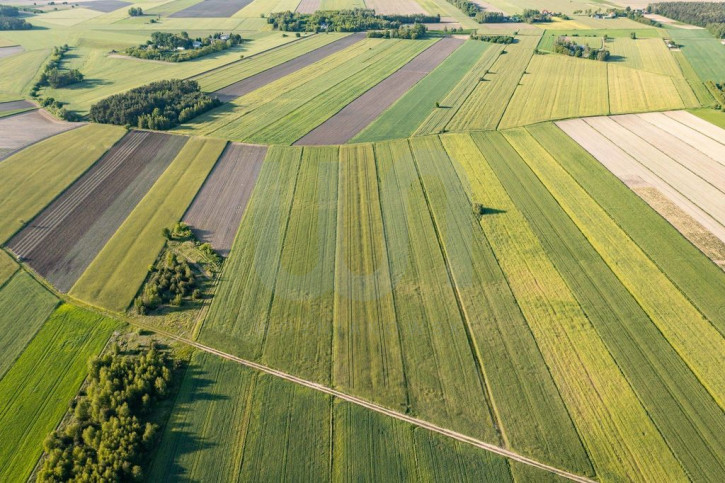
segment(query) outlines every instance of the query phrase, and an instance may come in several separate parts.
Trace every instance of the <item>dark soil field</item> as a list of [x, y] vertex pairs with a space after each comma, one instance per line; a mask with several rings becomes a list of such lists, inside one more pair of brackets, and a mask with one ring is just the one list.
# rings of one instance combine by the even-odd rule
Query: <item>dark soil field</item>
[[61, 291], [68, 291], [78, 278], [182, 148], [188, 138], [164, 134], [141, 132], [130, 132], [85, 174], [21, 231], [11, 239], [8, 245], [18, 256], [24, 257], [29, 265], [46, 278]]
[[0, 161], [17, 151], [53, 135], [81, 126], [83, 124], [75, 123], [70, 123], [53, 120], [49, 115], [37, 110], [16, 115], [0, 118]]
[[364, 39], [365, 33], [357, 33], [345, 37], [264, 71], [242, 80], [217, 91], [215, 93], [219, 99], [225, 102], [238, 98], [281, 78], [291, 74], [301, 69], [321, 60], [354, 44]]
[[82, 7], [106, 13], [111, 12], [129, 5], [132, 3], [118, 0], [93, 0], [95, 1], [86, 2], [82, 3]]
[[238, 11], [250, 4], [254, 0], [204, 0], [204, 1], [172, 14], [168, 17], [185, 18], [225, 18], [230, 17]]
[[195, 234], [201, 241], [210, 243], [221, 255], [228, 256], [248, 201], [250, 197], [267, 151], [267, 147], [230, 143], [227, 147], [184, 217], [183, 221], [191, 226]]
[[364, 129], [384, 111], [393, 104], [413, 86], [433, 70], [465, 41], [454, 38], [444, 38], [434, 44], [390, 76], [349, 104], [338, 113], [296, 142], [297, 145], [319, 145], [342, 144], [347, 142]]

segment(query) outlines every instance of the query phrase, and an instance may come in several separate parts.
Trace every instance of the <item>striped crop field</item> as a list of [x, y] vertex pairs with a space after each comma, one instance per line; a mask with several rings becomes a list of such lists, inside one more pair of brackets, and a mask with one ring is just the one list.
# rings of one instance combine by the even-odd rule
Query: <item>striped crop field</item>
[[68, 404], [77, 392], [87, 373], [87, 362], [90, 357], [99, 353], [106, 343], [113, 330], [119, 326], [117, 322], [84, 310], [67, 305], [63, 305], [55, 311], [0, 382], [0, 437], [4, 443], [0, 446], [0, 476], [4, 481], [28, 479], [43, 450], [42, 441], [54, 429], [68, 409]]
[[675, 78], [614, 64], [608, 66], [609, 99], [610, 109], [611, 114], [685, 108], [699, 106], [696, 96], [683, 77]]
[[165, 243], [160, 231], [180, 220], [224, 149], [226, 141], [195, 138], [188, 141], [171, 164], [134, 209], [70, 290], [71, 295], [86, 302], [116, 311], [123, 311], [128, 307], [145, 278], [149, 267], [153, 263]]
[[[123, 136], [125, 130], [119, 127], [100, 125], [87, 125], [52, 137], [23, 150], [0, 163], [0, 241], [5, 242], [91, 166], [116, 142]], [[89, 143], [89, 139], [93, 139], [94, 143]]]

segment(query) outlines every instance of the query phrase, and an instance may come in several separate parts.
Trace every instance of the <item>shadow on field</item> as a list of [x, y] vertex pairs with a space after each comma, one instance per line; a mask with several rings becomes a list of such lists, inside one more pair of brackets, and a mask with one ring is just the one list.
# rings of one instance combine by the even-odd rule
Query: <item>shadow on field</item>
[[101, 79], [85, 79], [81, 82], [77, 83], [62, 87], [65, 89], [74, 90], [91, 89], [97, 87], [112, 84], [109, 81]]

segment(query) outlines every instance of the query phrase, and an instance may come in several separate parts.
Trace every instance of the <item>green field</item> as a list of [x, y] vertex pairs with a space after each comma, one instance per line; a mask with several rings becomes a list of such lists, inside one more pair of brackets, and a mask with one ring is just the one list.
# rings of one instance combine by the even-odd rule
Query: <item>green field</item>
[[694, 30], [678, 29], [668, 29], [668, 32], [677, 43], [682, 45], [681, 50], [684, 55], [697, 73], [702, 81], [711, 80], [721, 82], [725, 77], [725, 48], [718, 40], [713, 38], [707, 30], [701, 29]]
[[0, 446], [0, 478], [6, 481], [28, 479], [42, 452], [42, 441], [55, 427], [68, 409], [69, 401], [73, 398], [86, 375], [88, 358], [99, 353], [118, 324], [114, 321], [84, 310], [64, 305], [55, 311], [5, 376], [0, 382], [0, 437], [4, 443]]
[[4, 286], [5, 284], [12, 276], [18, 269], [18, 266], [10, 255], [6, 252], [0, 250], [0, 287]]
[[35, 144], [4, 160], [0, 166], [0, 241], [6, 241], [29, 221], [82, 174], [114, 144], [123, 136], [125, 130], [119, 127], [100, 125], [87, 125], [55, 136]]
[[123, 311], [129, 306], [146, 276], [149, 266], [154, 262], [165, 242], [160, 230], [179, 221], [224, 149], [226, 142], [193, 137], [186, 143], [176, 158], [149, 191], [71, 289], [70, 294], [86, 302], [116, 311]]

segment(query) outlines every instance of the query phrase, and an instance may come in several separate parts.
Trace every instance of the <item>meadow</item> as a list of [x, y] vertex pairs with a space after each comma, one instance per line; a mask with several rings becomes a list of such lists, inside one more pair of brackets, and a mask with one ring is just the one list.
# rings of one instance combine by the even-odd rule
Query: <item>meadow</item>
[[681, 51], [690, 63], [699, 76], [702, 81], [712, 80], [720, 82], [725, 76], [725, 50], [720, 42], [712, 37], [706, 30], [700, 29], [693, 30], [672, 28], [667, 31], [676, 42], [682, 46]]

